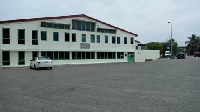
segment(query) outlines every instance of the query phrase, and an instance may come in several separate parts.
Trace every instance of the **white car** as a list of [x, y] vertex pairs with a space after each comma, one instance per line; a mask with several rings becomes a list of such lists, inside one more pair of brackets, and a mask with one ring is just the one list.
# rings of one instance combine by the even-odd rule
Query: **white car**
[[52, 69], [53, 67], [53, 62], [50, 58], [46, 57], [36, 57], [32, 60], [30, 60], [30, 69], [35, 68], [35, 69], [42, 68], [48, 68]]
[[165, 51], [165, 57], [170, 57], [171, 55], [170, 51]]

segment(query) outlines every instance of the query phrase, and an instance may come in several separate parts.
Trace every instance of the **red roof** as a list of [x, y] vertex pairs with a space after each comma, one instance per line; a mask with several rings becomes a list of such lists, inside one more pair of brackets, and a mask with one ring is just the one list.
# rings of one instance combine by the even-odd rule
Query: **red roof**
[[135, 40], [135, 42], [140, 43], [140, 41]]
[[79, 14], [81, 15], [74, 15], [66, 16], [52, 17], [46, 17], [38, 18], [24, 19], [10, 20], [4, 21], [0, 21], [0, 24], [13, 23], [19, 22], [23, 22], [36, 21], [41, 20], [56, 19], [70, 18], [77, 17], [85, 17], [89, 19], [93, 20], [97, 22], [99, 22], [106, 25], [122, 31], [130, 34], [136, 36], [134, 37], [138, 37], [138, 35], [133, 33], [120, 28], [112, 25], [105, 22], [103, 22], [99, 20], [88, 16], [84, 14]]

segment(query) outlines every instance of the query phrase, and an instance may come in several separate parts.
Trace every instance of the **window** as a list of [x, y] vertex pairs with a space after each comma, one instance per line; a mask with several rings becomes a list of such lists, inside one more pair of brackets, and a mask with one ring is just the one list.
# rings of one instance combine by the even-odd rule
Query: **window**
[[5, 65], [10, 65], [10, 51], [3, 51], [2, 54], [2, 64]]
[[48, 51], [42, 51], [41, 54], [43, 56], [51, 58], [53, 60], [68, 60], [70, 56], [70, 53], [69, 52], [59, 51], [50, 52]]
[[47, 28], [53, 28], [53, 24], [51, 23], [47, 23]]
[[127, 44], [127, 37], [124, 37], [124, 44]]
[[88, 21], [86, 24], [86, 31], [90, 31], [90, 23]]
[[74, 33], [72, 33], [72, 42], [76, 42], [76, 34]]
[[86, 42], [86, 34], [82, 34], [82, 42]]
[[124, 53], [122, 52], [117, 52], [117, 58], [119, 59], [123, 59], [124, 57]]
[[65, 59], [65, 55], [64, 52], [59, 52], [59, 59], [62, 59], [60, 60]]
[[59, 56], [59, 52], [52, 52], [54, 53], [53, 58], [53, 59], [58, 60], [59, 58], [58, 54]]
[[3, 44], [10, 44], [10, 29], [6, 28], [3, 28]]
[[76, 59], [76, 52], [72, 52], [72, 59]]
[[95, 52], [90, 52], [91, 56], [91, 59], [95, 59]]
[[50, 57], [48, 58], [53, 59], [53, 52], [47, 52], [46, 55], [47, 53], [47, 57]]
[[21, 51], [19, 51], [18, 54], [18, 65], [25, 65], [25, 52]]
[[87, 31], [91, 31], [94, 32], [95, 28], [95, 23], [91, 22], [85, 22], [76, 20], [72, 20], [72, 29], [75, 30]]
[[18, 32], [18, 44], [25, 44], [25, 30], [23, 29], [19, 29]]
[[69, 35], [70, 37], [69, 33], [65, 33], [65, 41], [68, 42], [69, 42], [69, 37], [70, 39]]
[[100, 35], [97, 35], [97, 43], [100, 43]]
[[45, 31], [41, 31], [41, 40], [47, 40], [47, 32]]
[[95, 43], [95, 35], [91, 35], [91, 43]]
[[59, 40], [59, 36], [58, 32], [53, 32], [53, 41], [58, 41]]
[[131, 44], [134, 44], [134, 38], [131, 38]]
[[117, 44], [120, 44], [120, 37], [117, 37]]
[[69, 29], [69, 25], [65, 24], [49, 23], [50, 22], [41, 22], [41, 27], [51, 28], [62, 29]]
[[105, 43], [108, 43], [108, 36], [105, 36]]
[[41, 56], [47, 57], [47, 52], [41, 52]]
[[116, 30], [112, 29], [105, 29], [99, 28], [98, 27], [97, 32], [104, 33], [110, 33], [115, 34], [116, 32]]
[[[35, 59], [33, 58], [38, 57], [38, 52], [37, 51], [33, 51], [32, 54], [32, 59]], [[45, 54], [45, 56], [46, 56], [46, 55]]]
[[94, 33], [95, 25], [94, 23], [90, 23], [90, 31], [93, 31]]
[[38, 45], [38, 31], [37, 30], [33, 30], [32, 33], [32, 45]]
[[117, 43], [114, 41], [116, 41], [116, 37], [114, 36], [112, 36], [112, 44], [113, 44]]
[[72, 52], [72, 59], [95, 59], [95, 53], [93, 52]]
[[115, 52], [97, 52], [97, 59], [115, 59]]
[[79, 21], [77, 21], [77, 30], [81, 30], [81, 22]]
[[65, 54], [64, 58], [65, 57], [64, 59], [70, 59], [70, 53], [68, 52], [63, 53]]
[[82, 29], [81, 30], [85, 31], [86, 29], [86, 23], [84, 22], [82, 22]]

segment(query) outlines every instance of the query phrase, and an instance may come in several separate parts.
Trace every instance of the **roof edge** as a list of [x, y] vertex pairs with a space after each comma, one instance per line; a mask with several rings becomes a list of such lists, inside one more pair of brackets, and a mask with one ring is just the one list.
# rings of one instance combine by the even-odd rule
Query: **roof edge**
[[14, 23], [19, 22], [24, 22], [33, 21], [37, 21], [51, 19], [61, 19], [66, 18], [81, 17], [85, 17], [89, 19], [93, 20], [97, 22], [99, 22], [106, 25], [122, 31], [130, 34], [136, 36], [134, 37], [138, 37], [138, 35], [134, 33], [130, 32], [118, 27], [112, 25], [107, 23], [94, 18], [86, 15], [84, 14], [81, 14], [77, 15], [73, 15], [65, 16], [51, 17], [45, 17], [37, 18], [23, 19], [9, 20], [4, 21], [0, 21], [0, 24]]

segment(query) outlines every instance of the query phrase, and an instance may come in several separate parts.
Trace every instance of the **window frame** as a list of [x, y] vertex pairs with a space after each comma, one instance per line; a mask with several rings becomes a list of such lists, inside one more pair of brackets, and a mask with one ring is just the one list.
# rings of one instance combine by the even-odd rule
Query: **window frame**
[[76, 33], [72, 33], [72, 42], [76, 42]]
[[[59, 32], [53, 32], [53, 41], [59, 41]], [[57, 35], [57, 40], [56, 38]]]
[[120, 44], [120, 37], [117, 37], [117, 44]]
[[[2, 28], [2, 44], [8, 44], [10, 44], [10, 28]], [[8, 30], [9, 36], [8, 34], [8, 38], [3, 37], [5, 36], [4, 31], [4, 30]], [[8, 41], [3, 42], [5, 41], [4, 40], [7, 40], [9, 41], [8, 42], [8, 43], [6, 43]]]
[[124, 52], [117, 52], [117, 59], [124, 59]]
[[[25, 51], [18, 51], [18, 65], [25, 65]], [[19, 60], [21, 60], [20, 57], [20, 53], [23, 53], [23, 57], [22, 60], [23, 58], [22, 62], [24, 63], [20, 64], [21, 61]]]
[[[18, 29], [18, 44], [22, 45], [25, 45], [25, 29]], [[20, 31], [23, 31], [23, 39], [20, 39]], [[24, 42], [21, 44], [20, 41], [20, 40]]]
[[91, 43], [95, 43], [95, 36], [96, 35], [92, 34], [90, 36], [90, 41]]
[[116, 37], [114, 36], [112, 36], [112, 44], [116, 44]]
[[[2, 65], [5, 66], [10, 66], [10, 56], [10, 51], [2, 51]], [[5, 52], [9, 53], [9, 60], [7, 61], [8, 60], [4, 61], [4, 54]], [[3, 64], [5, 63], [9, 63], [9, 64]], [[7, 55], [6, 57], [8, 57]]]
[[72, 30], [86, 31], [95, 32], [95, 23], [93, 22], [88, 22], [76, 20], [72, 20]]
[[[41, 39], [43, 41], [47, 41], [47, 31], [41, 31]], [[43, 32], [45, 35], [45, 37], [43, 38], [44, 35], [42, 35]]]
[[86, 34], [82, 34], [82, 42], [86, 42]]
[[[70, 42], [70, 33], [66, 32], [65, 33], [65, 42]], [[68, 37], [66, 37], [66, 34], [68, 34]], [[67, 39], [66, 40], [66, 38], [67, 38]]]
[[105, 39], [105, 43], [108, 44], [108, 36], [106, 34]]
[[132, 36], [131, 39], [130, 44], [134, 44], [134, 38]]
[[[32, 30], [32, 45], [38, 45], [38, 30]], [[37, 38], [35, 39], [33, 39], [33, 32], [37, 32], [37, 36], [36, 34]], [[33, 44], [34, 41], [36, 41], [36, 44]]]
[[127, 37], [124, 37], [124, 44], [127, 44]]
[[[95, 36], [97, 37], [97, 43], [100, 43], [100, 35]], [[98, 40], [98, 38], [99, 38], [99, 39]]]

